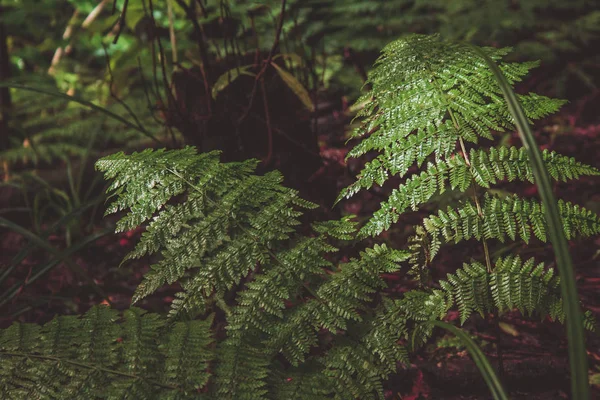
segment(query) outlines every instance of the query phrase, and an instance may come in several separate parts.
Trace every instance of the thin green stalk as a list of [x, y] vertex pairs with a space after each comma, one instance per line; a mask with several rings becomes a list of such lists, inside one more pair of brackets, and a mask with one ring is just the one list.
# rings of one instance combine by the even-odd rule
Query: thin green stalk
[[483, 352], [471, 338], [462, 330], [448, 323], [440, 321], [431, 321], [432, 324], [436, 326], [444, 329], [452, 333], [460, 339], [467, 349], [481, 373], [492, 394], [494, 400], [508, 400], [508, 397], [494, 369]]
[[549, 229], [548, 235], [553, 247], [560, 276], [560, 283], [565, 312], [570, 366], [571, 370], [571, 386], [572, 400], [586, 400], [590, 399], [588, 376], [588, 364], [583, 327], [583, 320], [575, 280], [575, 275], [556, 199], [553, 193], [550, 178], [543, 161], [542, 154], [538, 147], [526, 116], [509, 82], [496, 64], [487, 54], [477, 47], [472, 46], [473, 50], [483, 58], [490, 68], [499, 84], [515, 122], [519, 135], [528, 154], [538, 191], [540, 195]]
[[9, 220], [0, 217], [0, 225], [20, 234], [39, 247], [44, 249], [54, 256], [58, 259], [64, 262], [69, 269], [88, 283], [92, 288], [102, 299], [106, 300], [111, 307], [112, 303], [106, 294], [98, 284], [88, 275], [86, 271], [67, 257], [65, 256], [65, 252], [61, 252], [55, 248], [43, 238]]

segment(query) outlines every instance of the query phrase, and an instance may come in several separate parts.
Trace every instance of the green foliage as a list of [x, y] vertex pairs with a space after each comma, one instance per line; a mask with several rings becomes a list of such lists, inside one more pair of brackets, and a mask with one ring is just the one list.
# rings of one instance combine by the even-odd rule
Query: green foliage
[[[434, 259], [443, 244], [473, 239], [482, 242], [486, 265], [476, 263], [468, 265], [439, 283], [443, 292], [431, 292], [445, 298], [443, 309], [458, 305], [463, 323], [474, 310], [480, 313], [516, 308], [527, 313], [535, 310], [554, 319], [562, 320], [564, 316], [556, 282], [551, 281], [551, 271], [544, 272], [543, 267], [532, 270], [533, 259], [522, 265], [517, 258], [491, 262], [489, 248], [496, 242], [523, 240], [527, 244], [533, 238], [546, 242], [548, 227], [540, 202], [509, 195], [492, 194], [493, 186], [503, 181], [535, 181], [525, 148], [507, 147], [466, 150], [466, 141], [479, 145], [482, 139], [493, 140], [493, 132], [514, 128], [499, 87], [484, 61], [467, 45], [442, 41], [436, 36], [414, 35], [389, 44], [383, 51], [369, 79], [372, 89], [359, 100], [365, 106], [358, 114], [364, 118], [352, 137], [361, 139], [348, 156], [353, 157], [375, 152], [375, 157], [365, 165], [356, 182], [341, 193], [339, 200], [376, 184], [382, 186], [393, 176], [406, 178], [361, 228], [359, 236], [375, 236], [391, 228], [405, 212], [419, 209], [436, 195], [448, 190], [464, 194], [465, 199], [424, 219], [409, 242], [411, 272], [423, 287], [430, 286], [429, 269], [435, 267]], [[560, 200], [559, 208], [565, 234], [568, 239], [600, 233], [600, 218], [588, 209]], [[600, 174], [597, 169], [556, 153], [545, 151], [542, 159], [551, 177], [559, 181]], [[529, 119], [540, 118], [557, 109], [563, 102], [530, 93], [520, 98]], [[500, 63], [499, 67], [512, 83], [519, 81], [535, 63]], [[508, 53], [508, 49], [483, 48], [484, 52], [497, 62]], [[587, 320], [586, 327], [593, 328], [592, 320]]]
[[[391, 224], [397, 222], [400, 215], [409, 209], [414, 211], [427, 202], [436, 194], [442, 194], [448, 189], [466, 191], [472, 184], [484, 188], [488, 188], [501, 181], [513, 181], [517, 180], [533, 182], [533, 175], [525, 149], [500, 147], [487, 149], [471, 150], [469, 154], [470, 167], [464, 157], [453, 157], [428, 163], [426, 169], [419, 174], [414, 174], [390, 194], [389, 199], [381, 204], [381, 209], [375, 212], [370, 220], [361, 230], [364, 235], [376, 235], [390, 228]], [[559, 155], [555, 152], [544, 150], [543, 155], [546, 167], [551, 176], [558, 181], [566, 181], [584, 175], [599, 175], [600, 171], [595, 168], [577, 162], [574, 158]], [[362, 187], [367, 188], [371, 187], [375, 182], [368, 178], [372, 163], [368, 164], [356, 183], [345, 190], [340, 196], [349, 197]], [[384, 184], [381, 179], [377, 184]]]
[[[314, 205], [298, 198], [297, 193], [280, 185], [281, 176], [274, 172], [261, 176], [251, 175], [255, 162], [219, 164], [217, 153], [195, 154], [193, 147], [178, 151], [146, 151], [127, 156], [121, 153], [99, 160], [96, 166], [114, 181], [111, 187], [118, 195], [107, 212], [130, 210], [118, 223], [117, 230], [126, 230], [151, 220], [138, 245], [127, 258], [160, 252], [161, 258], [152, 268], [136, 292], [135, 302], [167, 283], [179, 281], [183, 288], [173, 303], [170, 318], [192, 318], [216, 308], [227, 313], [227, 337], [217, 348], [216, 388], [219, 398], [259, 398], [264, 393], [287, 391], [286, 380], [279, 380], [269, 389], [266, 382], [272, 378], [276, 354], [283, 354], [294, 367], [289, 373], [293, 375], [307, 363], [315, 362], [321, 372], [330, 378], [322, 389], [326, 394], [341, 391], [348, 398], [382, 391], [380, 379], [395, 370], [395, 360], [406, 360], [405, 351], [395, 343], [402, 333], [383, 324], [376, 329], [368, 325], [359, 332], [355, 325], [365, 324], [364, 315], [375, 292], [385, 286], [380, 274], [398, 271], [398, 262], [407, 259], [408, 253], [378, 245], [335, 269], [322, 254], [337, 250], [326, 242], [327, 237], [350, 240], [355, 234], [354, 224], [348, 218], [313, 225], [317, 235], [301, 236], [293, 233], [302, 209]], [[309, 351], [320, 343], [319, 332], [326, 329], [343, 345], [320, 357], [309, 356]], [[243, 280], [247, 280], [233, 307], [227, 304], [227, 294]], [[287, 309], [285, 303], [298, 302], [295, 307]], [[363, 352], [351, 351], [359, 346]], [[391, 342], [381, 341], [386, 336]]]
[[558, 54], [579, 51], [598, 36], [598, 27], [592, 23], [598, 19], [597, 0], [575, 0], [567, 3], [559, 1], [531, 0], [516, 3], [509, 0], [460, 0], [449, 2], [442, 2], [435, 0], [331, 0], [327, 1], [313, 0], [308, 3], [314, 7], [313, 20], [317, 21], [308, 31], [327, 30], [329, 46], [349, 46], [358, 50], [378, 50], [388, 42], [388, 38], [408, 33], [431, 33], [438, 32], [448, 39], [473, 41], [483, 46], [494, 41], [500, 44], [516, 43], [519, 54], [535, 59], [541, 57], [548, 61], [554, 59]]
[[[15, 90], [13, 96], [13, 108], [11, 124], [12, 133], [10, 137], [11, 147], [0, 152], [0, 161], [13, 165], [31, 167], [29, 166], [49, 165], [58, 160], [66, 161], [75, 158], [86, 157], [91, 154], [96, 157], [102, 150], [116, 146], [127, 148], [137, 146], [148, 141], [144, 134], [145, 128], [156, 130], [157, 126], [148, 109], [147, 101], [141, 93], [128, 97], [126, 105], [109, 98], [104, 99], [105, 110], [118, 118], [110, 118], [96, 110], [91, 110], [73, 101], [64, 101], [72, 98], [35, 76], [28, 76], [28, 83], [36, 82], [35, 91]], [[88, 88], [86, 96], [95, 96], [106, 97], [106, 93], [102, 94], [103, 88]], [[133, 120], [129, 127], [124, 125], [122, 120]], [[40, 94], [38, 90], [46, 91], [55, 95]]]
[[213, 340], [210, 329], [211, 319], [182, 322], [168, 324], [163, 317], [134, 308], [124, 311], [122, 316], [105, 306], [95, 306], [81, 317], [69, 316], [59, 316], [42, 326], [31, 324], [14, 324], [0, 334], [0, 392], [3, 399], [21, 399], [25, 398], [48, 399], [64, 398], [77, 399], [125, 398], [166, 399], [197, 398], [197, 391], [207, 383], [210, 375], [207, 369], [214, 357]]
[[[448, 274], [446, 279], [439, 282], [441, 290], [448, 301], [448, 308], [456, 304], [459, 310], [461, 323], [465, 322], [474, 311], [483, 316], [487, 313], [497, 310], [501, 312], [517, 309], [526, 316], [536, 312], [543, 317], [547, 315], [553, 319], [564, 321], [564, 315], [559, 286], [559, 278], [554, 275], [554, 269], [546, 268], [542, 262], [536, 265], [533, 257], [525, 262], [516, 256], [510, 256], [496, 260], [494, 271], [490, 273], [486, 271], [486, 266], [478, 262], [466, 264], [454, 274]], [[584, 323], [588, 329], [594, 329], [595, 322], [589, 310], [585, 315], [586, 319]]]
[[[463, 323], [474, 313], [517, 311], [563, 321], [563, 304], [553, 270], [512, 255], [491, 262], [488, 249], [495, 241], [545, 239], [547, 229], [540, 203], [515, 196], [502, 197], [484, 192], [501, 181], [533, 181], [525, 151], [515, 148], [474, 149], [466, 153], [465, 141], [476, 144], [493, 138], [493, 131], [513, 128], [513, 120], [490, 71], [476, 53], [464, 45], [439, 41], [438, 37], [413, 36], [387, 45], [370, 78], [371, 91], [361, 99], [363, 123], [353, 136], [360, 140], [349, 156], [379, 152], [342, 197], [398, 176], [407, 178], [359, 232], [352, 216], [314, 224], [311, 231], [297, 229], [304, 210], [316, 207], [298, 196], [297, 192], [282, 186], [279, 172], [255, 175], [256, 161], [221, 163], [216, 152], [197, 154], [193, 146], [180, 150], [147, 150], [129, 155], [119, 153], [100, 159], [96, 165], [110, 182], [113, 199], [106, 213], [121, 213], [116, 231], [126, 231], [145, 224], [146, 231], [127, 259], [149, 256], [153, 264], [132, 299], [138, 303], [164, 286], [178, 283], [181, 288], [166, 319], [134, 309], [125, 312], [122, 323], [110, 309], [96, 307], [82, 318], [60, 317], [42, 328], [29, 325], [15, 325], [1, 334], [0, 353], [3, 363], [0, 385], [42, 398], [58, 384], [84, 391], [92, 399], [101, 388], [120, 397], [128, 389], [133, 397], [157, 398], [280, 399], [384, 399], [384, 383], [408, 358], [408, 351], [423, 345], [431, 336], [434, 325], [456, 306]], [[334, 243], [385, 231], [409, 209], [416, 209], [449, 187], [470, 199], [423, 219], [405, 251], [377, 244], [344, 263], [336, 261]], [[475, 238], [483, 243], [486, 264], [474, 260], [435, 285], [426, 276], [442, 244]], [[600, 229], [600, 219], [594, 213], [564, 201], [560, 204], [568, 237], [596, 234]], [[597, 169], [549, 151], [543, 158], [551, 175], [559, 181], [599, 173]], [[383, 274], [398, 273], [402, 262], [414, 265], [412, 272], [424, 287], [399, 295], [386, 294]], [[520, 97], [531, 119], [540, 118], [556, 110], [564, 102], [531, 94]], [[504, 63], [501, 67], [513, 83], [519, 81], [536, 63]], [[484, 49], [496, 61], [508, 54], [508, 49]], [[54, 326], [62, 322], [73, 324], [63, 336]], [[593, 330], [593, 319], [588, 315], [584, 325]], [[85, 369], [89, 374], [74, 373], [70, 368]], [[475, 355], [480, 366], [483, 354]], [[108, 373], [118, 376], [108, 382]]]
[[[291, 257], [285, 253], [278, 254], [277, 244], [290, 238], [303, 208], [314, 208], [313, 204], [299, 198], [296, 191], [280, 186], [282, 178], [278, 171], [259, 176], [250, 174], [256, 166], [256, 161], [225, 164], [220, 163], [216, 152], [195, 155], [195, 148], [189, 147], [180, 151], [146, 151], [128, 156], [121, 153], [106, 157], [97, 162], [97, 168], [105, 173], [106, 178], [115, 180], [109, 189], [117, 191], [117, 198], [107, 210], [107, 214], [129, 209], [129, 213], [117, 223], [117, 231], [130, 230], [151, 219], [147, 230], [136, 247], [125, 259], [137, 258], [160, 251], [162, 259], [153, 265], [134, 295], [134, 303], [165, 285], [181, 280], [184, 291], [178, 294], [172, 312], [174, 317], [183, 312], [190, 317], [203, 312], [202, 303], [214, 292], [217, 297], [221, 297], [259, 264], [268, 269], [269, 258]], [[306, 239], [311, 243], [297, 242], [294, 250], [300, 255], [306, 246], [321, 250], [329, 250], [319, 239]], [[322, 261], [314, 259], [312, 264], [302, 265], [308, 271], [318, 269]], [[184, 201], [166, 203], [177, 195]]]
[[[308, 0], [305, 7], [311, 9], [304, 31], [308, 41], [322, 38], [323, 47], [331, 53], [350, 48], [360, 53], [364, 58], [369, 59], [393, 38], [413, 33], [426, 34], [438, 33], [448, 40], [463, 40], [482, 46], [514, 46], [515, 50], [511, 58], [521, 60], [542, 60], [545, 64], [554, 66], [552, 82], [558, 92], [563, 93], [576, 85], [593, 91], [598, 84], [598, 53], [594, 51], [600, 38], [598, 21], [600, 17], [599, 0], [578, 0], [566, 1], [530, 0], [524, 1], [502, 0], [457, 0], [449, 1], [427, 0]], [[567, 65], [566, 60], [578, 56], [577, 66]], [[334, 80], [344, 82], [344, 73], [337, 72]]]

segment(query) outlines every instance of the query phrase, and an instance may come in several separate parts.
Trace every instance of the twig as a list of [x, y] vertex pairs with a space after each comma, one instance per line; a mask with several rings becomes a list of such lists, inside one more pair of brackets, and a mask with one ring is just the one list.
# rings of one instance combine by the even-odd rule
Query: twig
[[[156, 34], [156, 41], [159, 49], [159, 53], [158, 55], [160, 59], [161, 71], [164, 86], [167, 90], [167, 96], [169, 100], [169, 103], [175, 106], [176, 100], [173, 95], [170, 89], [170, 85], [169, 80], [167, 76], [166, 69], [165, 55], [164, 51], [160, 37]], [[152, 20], [154, 28], [156, 25], [156, 21], [154, 17], [154, 10], [152, 0], [148, 0], [150, 12], [149, 14]], [[175, 111], [178, 112], [177, 106]]]
[[196, 33], [197, 39], [197, 43], [199, 51], [202, 64], [203, 74], [205, 81], [206, 92], [205, 94], [209, 105], [212, 100], [211, 90], [210, 85], [207, 78], [211, 77], [210, 76], [210, 64], [207, 50], [204, 41], [205, 37], [204, 32], [202, 28], [199, 24], [196, 17], [194, 10], [187, 6], [183, 0], [176, 0], [176, 1], [184, 11], [187, 17], [192, 24]]
[[147, 100], [147, 104], [148, 108], [151, 112], [151, 114], [153, 118], [157, 123], [162, 125], [163, 122], [158, 119], [155, 115], [154, 112], [155, 108], [152, 103], [146, 82], [143, 72], [143, 70], [141, 62], [141, 59], [138, 55], [137, 59], [138, 63], [138, 68], [139, 72], [142, 82], [143, 89]]
[[[118, 30], [113, 41], [113, 44], [116, 44], [121, 34], [126, 23], [126, 16], [129, 0], [124, 0], [123, 7], [119, 20], [118, 24], [119, 26]], [[116, 3], [116, 0], [114, 4], [113, 2], [113, 11]]]
[[268, 165], [271, 161], [273, 150], [273, 137], [271, 125], [269, 109], [266, 89], [265, 88], [264, 77], [260, 81], [263, 100], [264, 109], [266, 121], [268, 138], [268, 150], [266, 158], [263, 161], [264, 165]]
[[246, 118], [252, 107], [254, 99], [257, 89], [259, 81], [266, 70], [271, 63], [273, 56], [279, 45], [280, 37], [282, 30], [285, 10], [286, 4], [286, 0], [282, 0], [281, 4], [281, 8], [280, 15], [275, 37], [275, 40], [266, 59], [262, 68], [256, 76], [252, 91], [250, 96], [250, 100], [248, 106], [240, 118], [238, 119], [237, 123], [238, 127]]
[[178, 64], [176, 38], [174, 28], [173, 13], [172, 0], [167, 0], [168, 13], [169, 27], [170, 38], [172, 50], [172, 58], [173, 64]]
[[204, 17], [206, 18], [208, 14], [207, 15], [207, 11], [204, 5], [201, 0], [196, 0], [196, 2], [199, 6], [202, 12]]
[[147, 131], [143, 126], [136, 115], [127, 103], [126, 103], [114, 93], [113, 87], [114, 81], [114, 77], [110, 63], [110, 58], [106, 47], [103, 43], [102, 45], [105, 55], [107, 66], [107, 70], [109, 74], [109, 92], [112, 98], [116, 100], [120, 104], [124, 107], [127, 112], [134, 120], [140, 129], [140, 130]]
[[[73, 14], [69, 23], [63, 34], [63, 40], [69, 40], [69, 44], [64, 48], [60, 46], [56, 49], [48, 71], [49, 74], [54, 74], [57, 66], [60, 61], [64, 55], [69, 53], [72, 48], [72, 36], [74, 31], [72, 22], [78, 15], [79, 11], [76, 9]], [[98, 17], [108, 1], [109, 0], [102, 0], [88, 15], [81, 24], [81, 28], [85, 29]]]

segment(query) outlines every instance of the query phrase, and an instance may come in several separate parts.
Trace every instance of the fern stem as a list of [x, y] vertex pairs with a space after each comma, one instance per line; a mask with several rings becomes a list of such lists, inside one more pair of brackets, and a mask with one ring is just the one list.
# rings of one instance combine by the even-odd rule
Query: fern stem
[[[485, 259], [487, 272], [490, 273], [493, 271], [492, 262], [491, 264], [490, 254], [488, 246], [486, 239], [482, 236], [482, 241]], [[484, 217], [483, 213], [478, 197], [476, 185], [472, 184], [473, 192], [473, 197], [477, 210], [479, 216], [482, 220]], [[469, 169], [472, 169], [472, 166], [462, 137], [459, 137], [459, 141], [461, 149], [462, 154]], [[451, 111], [450, 110], [450, 114], [458, 130], [457, 123]]]
[[[12, 357], [31, 358], [52, 361], [59, 363], [64, 362], [81, 368], [90, 369], [133, 379], [146, 380], [142, 377], [132, 374], [114, 370], [107, 368], [95, 366], [72, 360], [52, 356], [15, 352], [0, 352], [4, 356]], [[179, 387], [158, 382], [148, 382], [152, 385], [175, 390], [179, 389]]]
[[[431, 70], [428, 69], [432, 79], [433, 84], [440, 95], [444, 100], [446, 108], [455, 128], [461, 149], [462, 155], [469, 169], [472, 169], [472, 167], [463, 139], [460, 135], [460, 126], [450, 106], [447, 93], [443, 91], [437, 83], [437, 79]], [[487, 272], [492, 273], [492, 266], [489, 254], [489, 249], [485, 238], [482, 236], [482, 241], [486, 265]], [[473, 197], [480, 218], [484, 218], [482, 210], [479, 202], [475, 185], [473, 185]]]

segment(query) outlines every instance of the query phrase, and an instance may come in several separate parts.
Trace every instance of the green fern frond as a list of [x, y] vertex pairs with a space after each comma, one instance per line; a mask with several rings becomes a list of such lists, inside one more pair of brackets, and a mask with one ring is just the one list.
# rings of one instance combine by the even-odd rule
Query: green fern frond
[[[497, 239], [503, 242], [507, 237], [514, 241], [518, 236], [528, 244], [532, 234], [540, 240], [545, 242], [547, 227], [543, 209], [539, 201], [522, 199], [516, 196], [501, 198], [486, 195], [481, 207], [482, 211], [481, 216], [472, 202], [465, 202], [463, 206], [455, 209], [449, 207], [446, 211], [439, 211], [437, 215], [432, 216], [423, 220], [423, 225], [433, 242], [438, 242], [442, 240], [458, 242], [474, 238], [478, 240], [487, 239]], [[569, 239], [578, 236], [590, 236], [600, 233], [600, 217], [591, 211], [571, 203], [559, 200], [559, 208], [563, 222], [565, 233]], [[431, 257], [435, 256], [436, 252], [432, 250]]]
[[274, 375], [271, 379], [271, 385], [273, 388], [273, 398], [279, 399], [300, 400], [325, 400], [331, 398], [330, 394], [331, 392], [329, 381], [322, 373], [323, 366], [313, 360], [297, 367], [284, 370], [277, 368], [272, 369]]
[[[284, 300], [289, 299], [303, 287], [303, 281], [323, 272], [319, 269], [309, 270], [306, 265], [328, 265], [319, 255], [331, 248], [314, 245], [317, 238], [307, 238], [298, 246], [275, 258], [279, 265], [274, 265], [248, 285], [248, 289], [240, 293], [237, 307], [228, 320], [228, 338], [224, 344], [228, 356], [222, 360], [223, 375], [217, 374], [221, 395], [237, 399], [243, 389], [232, 382], [253, 382], [258, 386], [258, 380], [264, 378], [264, 371], [258, 377], [255, 372], [264, 369], [268, 360], [264, 355], [282, 353], [295, 367], [306, 361], [309, 350], [317, 344], [317, 332], [324, 328], [335, 334], [348, 329], [348, 321], [362, 321], [361, 315], [376, 289], [386, 286], [379, 274], [398, 270], [398, 262], [406, 259], [408, 253], [389, 249], [384, 246], [377, 246], [361, 254], [361, 258], [342, 265], [340, 271], [332, 275], [313, 293], [314, 297], [297, 306], [290, 312], [284, 314]], [[247, 347], [257, 347], [251, 353], [263, 361], [261, 366], [255, 365], [248, 359], [232, 350]], [[256, 342], [262, 335], [267, 339], [259, 346]], [[377, 342], [378, 335], [369, 346], [374, 349]]]
[[239, 338], [228, 338], [222, 342], [217, 351], [218, 361], [215, 371], [218, 398], [223, 399], [230, 399], [255, 400], [264, 399], [268, 391], [266, 387], [266, 380], [268, 376], [271, 355], [256, 346], [249, 345], [246, 341]]
[[[533, 258], [523, 262], [518, 256], [510, 256], [496, 261], [494, 270], [490, 273], [483, 264], [476, 262], [466, 264], [454, 274], [448, 274], [446, 279], [439, 282], [441, 289], [444, 293], [450, 307], [456, 304], [459, 311], [461, 323], [463, 323], [475, 312], [483, 316], [488, 312], [497, 310], [503, 312], [516, 309], [525, 315], [530, 315], [536, 312], [543, 318], [547, 316], [554, 320], [564, 321], [564, 314], [559, 284], [559, 279], [551, 268], [545, 268], [543, 262], [536, 265]], [[586, 312], [584, 324], [587, 329], [594, 330], [595, 322], [591, 314]]]
[[[486, 195], [481, 208], [483, 213], [478, 212], [476, 205], [471, 202], [465, 202], [461, 207], [454, 209], [449, 207], [446, 211], [439, 210], [438, 214], [424, 219], [423, 226], [430, 238], [430, 260], [435, 256], [442, 240], [446, 242], [452, 241], [456, 243], [474, 238], [478, 240], [489, 239], [496, 239], [503, 242], [508, 238], [515, 241], [517, 237], [528, 243], [532, 235], [545, 243], [547, 227], [542, 206], [538, 201], [522, 199], [516, 196], [501, 198]], [[559, 207], [566, 235], [569, 239], [578, 236], [588, 236], [600, 233], [600, 217], [591, 211], [571, 203], [559, 200]]]
[[[486, 188], [503, 180], [512, 181], [516, 180], [534, 182], [533, 175], [525, 149], [513, 147], [502, 147], [485, 150], [471, 150], [469, 156], [470, 166], [463, 157], [458, 155], [446, 160], [441, 160], [435, 163], [429, 163], [426, 170], [409, 178], [396, 189], [392, 191], [387, 201], [381, 203], [381, 209], [375, 212], [369, 221], [361, 229], [360, 237], [374, 236], [390, 228], [391, 224], [397, 222], [400, 215], [409, 209], [417, 210], [420, 205], [425, 203], [435, 195], [443, 193], [447, 188], [456, 189], [464, 192], [473, 184]], [[593, 167], [577, 162], [574, 158], [560, 155], [556, 153], [544, 150], [543, 157], [546, 167], [552, 177], [559, 181], [565, 181], [583, 176], [600, 175], [600, 171]]]
[[384, 399], [383, 387], [382, 380], [386, 378], [388, 374], [383, 372], [376, 358], [364, 345], [352, 343], [344, 346], [342, 345], [335, 346], [321, 361], [325, 366], [323, 373], [328, 379], [330, 384], [333, 388], [334, 398], [339, 399]]
[[211, 346], [212, 340], [210, 328], [211, 320], [180, 322], [168, 327], [164, 318], [135, 308], [128, 310], [120, 318], [117, 312], [103, 306], [95, 306], [80, 318], [69, 316], [56, 318], [41, 327], [31, 324], [14, 324], [0, 333], [0, 393], [3, 399], [37, 398], [42, 399], [67, 398], [179, 398], [190, 395], [206, 385], [210, 375], [207, 369], [213, 357]]
[[312, 224], [313, 230], [319, 233], [324, 234], [333, 238], [341, 240], [353, 240], [356, 233], [358, 223], [353, 221], [354, 215], [343, 216], [340, 220], [334, 220], [315, 223]]
[[[448, 157], [459, 139], [476, 143], [479, 137], [492, 139], [491, 132], [513, 128], [513, 120], [503, 99], [500, 89], [487, 65], [470, 47], [463, 44], [443, 41], [436, 36], [412, 35], [386, 45], [368, 80], [373, 89], [359, 100], [368, 102], [358, 116], [363, 117], [361, 127], [356, 130], [353, 137], [362, 139], [360, 143], [347, 157], [355, 157], [374, 150], [381, 153], [359, 174], [357, 186], [367, 188], [375, 182], [381, 185], [389, 174], [403, 176], [415, 161], [420, 165], [432, 152], [437, 159]], [[540, 118], [556, 111], [565, 102], [533, 94], [519, 96], [530, 119]], [[511, 83], [520, 81], [537, 63], [501, 63], [500, 67]], [[501, 60], [511, 49], [484, 48], [485, 52], [494, 60]], [[342, 196], [348, 196], [357, 190], [356, 186], [347, 190]]]
[[[458, 306], [462, 322], [474, 313], [520, 309], [524, 314], [538, 313], [560, 320], [564, 317], [557, 280], [549, 269], [509, 257], [492, 265], [468, 264], [433, 287], [410, 291], [397, 298], [382, 291], [386, 286], [381, 274], [398, 272], [401, 262], [409, 261], [422, 286], [429, 284], [428, 267], [444, 242], [466, 240], [547, 239], [543, 209], [537, 202], [516, 197], [498, 198], [476, 192], [504, 180], [533, 180], [525, 151], [514, 147], [464, 152], [464, 142], [490, 138], [492, 131], [512, 128], [512, 120], [490, 71], [469, 47], [416, 35], [388, 45], [369, 80], [373, 89], [364, 99], [368, 105], [359, 113], [365, 121], [354, 137], [363, 138], [349, 156], [378, 151], [379, 155], [366, 165], [356, 184], [347, 189], [346, 194], [385, 183], [391, 175], [404, 176], [415, 164], [427, 167], [406, 179], [363, 231], [381, 232], [397, 220], [400, 213], [417, 208], [448, 188], [464, 192], [473, 187], [475, 200], [426, 218], [409, 244], [409, 252], [378, 245], [337, 266], [327, 254], [338, 250], [330, 244], [357, 239], [357, 225], [351, 217], [313, 224], [313, 233], [301, 235], [296, 230], [302, 211], [315, 205], [298, 197], [298, 193], [282, 186], [279, 172], [255, 175], [256, 161], [221, 164], [217, 153], [197, 154], [195, 149], [146, 151], [127, 156], [121, 153], [101, 159], [97, 165], [112, 182], [113, 201], [107, 213], [124, 212], [116, 228], [121, 232], [146, 224], [141, 240], [127, 258], [153, 256], [153, 264], [132, 299], [138, 301], [167, 283], [181, 284], [167, 319], [133, 308], [120, 315], [104, 307], [96, 307], [83, 317], [60, 317], [41, 328], [31, 325], [16, 325], [0, 333], [0, 392], [23, 397], [53, 398], [62, 389], [71, 397], [175, 398], [264, 399], [384, 399], [384, 383], [401, 363], [409, 363], [408, 350], [421, 346], [432, 336], [432, 320], [444, 318], [451, 307]], [[592, 212], [562, 201], [560, 207], [568, 237], [600, 232], [600, 219]], [[543, 156], [550, 174], [559, 181], [599, 173], [597, 169], [548, 151]], [[557, 109], [562, 102], [531, 94], [521, 97], [530, 118], [539, 118]], [[501, 67], [512, 83], [520, 80], [537, 63], [505, 64]], [[496, 61], [508, 54], [509, 49], [484, 49]]]
[[398, 263], [406, 260], [410, 256], [408, 252], [390, 249], [386, 246], [382, 245], [362, 252], [360, 259], [352, 259], [347, 263], [340, 265], [340, 269], [334, 274], [316, 290], [314, 298], [294, 308], [293, 312], [287, 315], [285, 320], [281, 322], [267, 343], [268, 346], [282, 352], [285, 357], [294, 365], [304, 361], [305, 355], [316, 342], [316, 332], [324, 328], [334, 333], [348, 329], [348, 321], [363, 321], [360, 313], [372, 298], [372, 293], [386, 286], [380, 275], [397, 271], [399, 267]]
[[128, 156], [121, 153], [101, 159], [96, 165], [113, 182], [109, 190], [115, 191], [117, 197], [106, 213], [111, 213], [127, 209], [128, 213], [117, 223], [117, 230], [128, 230], [152, 219], [137, 246], [127, 258], [135, 258], [160, 251], [162, 259], [153, 265], [134, 295], [134, 303], [165, 284], [181, 280], [185, 293], [177, 295], [171, 315], [175, 317], [182, 311], [191, 317], [194, 312], [201, 312], [205, 299], [214, 292], [224, 293], [257, 265], [267, 262], [269, 258], [268, 250], [276, 244], [288, 239], [298, 223], [299, 209], [315, 207], [312, 203], [299, 199], [297, 192], [280, 186], [282, 176], [275, 171], [261, 176], [251, 175], [257, 161], [223, 164], [219, 162], [217, 153], [196, 154], [195, 149], [189, 147], [178, 151], [146, 151]]

